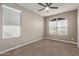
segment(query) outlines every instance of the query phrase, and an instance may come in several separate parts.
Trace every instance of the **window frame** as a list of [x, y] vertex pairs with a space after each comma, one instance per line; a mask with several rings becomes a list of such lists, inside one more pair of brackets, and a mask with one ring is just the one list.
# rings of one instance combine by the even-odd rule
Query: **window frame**
[[[22, 10], [16, 8], [5, 4], [3, 4], [1, 5], [2, 11], [2, 16], [3, 16], [3, 7], [4, 8], [14, 11], [18, 13], [20, 13], [20, 36], [9, 38], [4, 39], [2, 36], [3, 36], [3, 32], [1, 32], [1, 38], [2, 40], [6, 40], [9, 39], [7, 40], [11, 39], [22, 38], [22, 12], [23, 14]], [[0, 31], [3, 31], [3, 24], [4, 22], [3, 17], [2, 18], [2, 30]]]
[[[55, 18], [56, 20], [56, 27], [52, 27], [55, 28], [56, 28], [56, 34], [52, 33], [51, 34], [50, 28], [50, 24], [48, 25], [49, 29], [48, 30], [49, 34], [54, 35], [66, 36], [68, 35], [68, 19], [66, 18], [63, 19], [67, 20], [67, 26], [62, 27], [58, 27], [57, 24], [58, 26], [58, 20], [59, 22], [58, 18]], [[59, 34], [58, 29], [59, 28], [66, 28], [66, 35], [65, 33], [61, 34]], [[51, 21], [50, 19], [49, 24]]]

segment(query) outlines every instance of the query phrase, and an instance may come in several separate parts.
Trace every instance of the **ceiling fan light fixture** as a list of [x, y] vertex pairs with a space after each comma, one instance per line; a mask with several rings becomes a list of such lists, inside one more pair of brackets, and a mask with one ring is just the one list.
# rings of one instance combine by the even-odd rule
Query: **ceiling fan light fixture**
[[45, 10], [49, 10], [51, 8], [47, 7], [46, 6]]
[[38, 11], [46, 10], [47, 12], [51, 9], [58, 9], [58, 7], [51, 7], [52, 3], [45, 3], [47, 4], [37, 3], [42, 6], [44, 7]]

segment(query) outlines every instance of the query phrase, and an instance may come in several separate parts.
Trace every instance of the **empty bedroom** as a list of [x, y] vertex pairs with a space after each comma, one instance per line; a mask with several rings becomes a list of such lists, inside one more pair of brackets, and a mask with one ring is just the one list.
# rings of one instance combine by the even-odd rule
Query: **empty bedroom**
[[79, 3], [0, 3], [0, 56], [79, 56]]

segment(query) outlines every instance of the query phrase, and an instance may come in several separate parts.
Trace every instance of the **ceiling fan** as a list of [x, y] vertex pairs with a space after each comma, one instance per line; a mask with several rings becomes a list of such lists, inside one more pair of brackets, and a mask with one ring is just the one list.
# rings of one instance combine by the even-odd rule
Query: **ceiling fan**
[[48, 11], [50, 9], [58, 9], [58, 7], [51, 7], [52, 3], [45, 3], [45, 5], [41, 3], [37, 3], [40, 5], [44, 7], [45, 8], [43, 8], [37, 11], [47, 10]]

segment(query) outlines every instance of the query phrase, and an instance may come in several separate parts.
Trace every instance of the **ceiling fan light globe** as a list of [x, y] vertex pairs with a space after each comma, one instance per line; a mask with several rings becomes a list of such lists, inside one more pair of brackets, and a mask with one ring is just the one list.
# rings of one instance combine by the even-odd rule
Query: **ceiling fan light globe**
[[51, 8], [47, 7], [46, 6], [45, 10], [49, 10]]

